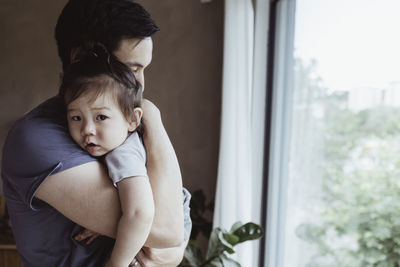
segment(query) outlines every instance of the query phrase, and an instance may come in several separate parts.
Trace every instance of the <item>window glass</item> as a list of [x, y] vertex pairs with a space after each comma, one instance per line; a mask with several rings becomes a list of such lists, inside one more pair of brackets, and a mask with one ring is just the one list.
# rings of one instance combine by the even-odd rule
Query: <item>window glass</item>
[[349, 266], [353, 267], [384, 266], [400, 266], [400, 74], [400, 0], [297, 0], [296, 9], [294, 55], [294, 83], [292, 109], [286, 215], [284, 244], [284, 266], [291, 267], [311, 266], [328, 267]]

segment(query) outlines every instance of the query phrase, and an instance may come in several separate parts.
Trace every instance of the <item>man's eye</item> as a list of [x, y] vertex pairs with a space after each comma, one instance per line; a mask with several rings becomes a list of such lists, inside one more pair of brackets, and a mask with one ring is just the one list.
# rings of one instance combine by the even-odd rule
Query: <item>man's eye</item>
[[80, 116], [72, 116], [71, 119], [73, 121], [80, 121], [81, 120]]
[[108, 118], [107, 116], [103, 115], [98, 115], [96, 118], [96, 120], [104, 120]]
[[135, 73], [139, 71], [139, 67], [132, 67], [132, 71]]

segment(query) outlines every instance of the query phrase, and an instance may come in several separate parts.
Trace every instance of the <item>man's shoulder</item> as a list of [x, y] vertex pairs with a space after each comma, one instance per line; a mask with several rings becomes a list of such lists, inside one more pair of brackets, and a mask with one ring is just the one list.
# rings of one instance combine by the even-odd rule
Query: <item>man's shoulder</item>
[[28, 169], [27, 166], [31, 166], [34, 169], [46, 169], [62, 161], [66, 158], [80, 150], [70, 137], [67, 126], [62, 104], [57, 98], [51, 98], [44, 102], [34, 109], [25, 115], [15, 123], [9, 132], [3, 148], [3, 162], [2, 166], [15, 171], [23, 169]]
[[[63, 126], [66, 131], [66, 118], [64, 106], [58, 95], [43, 102], [33, 109], [25, 114], [18, 120], [14, 124], [10, 131], [12, 133], [16, 132], [17, 133], [21, 132], [27, 134], [48, 129], [47, 127], [43, 128], [45, 125], [57, 127]], [[26, 132], [28, 131], [35, 131], [33, 132]]]
[[26, 151], [32, 148], [36, 150], [40, 148], [42, 144], [54, 142], [58, 139], [64, 139], [69, 136], [67, 126], [65, 120], [65, 115], [63, 115], [62, 106], [60, 106], [57, 98], [53, 97], [44, 102], [26, 114], [14, 123], [7, 135], [4, 147], [4, 151], [6, 154], [8, 149]]

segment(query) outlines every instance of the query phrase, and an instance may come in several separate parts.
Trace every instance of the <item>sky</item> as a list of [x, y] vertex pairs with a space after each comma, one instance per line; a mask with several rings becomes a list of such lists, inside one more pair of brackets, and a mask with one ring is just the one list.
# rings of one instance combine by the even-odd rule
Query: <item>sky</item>
[[348, 90], [367, 87], [383, 88], [391, 82], [400, 81], [400, 0], [297, 0], [296, 12], [295, 55], [307, 61], [313, 58], [318, 61], [317, 72], [322, 78], [326, 86], [332, 90]]

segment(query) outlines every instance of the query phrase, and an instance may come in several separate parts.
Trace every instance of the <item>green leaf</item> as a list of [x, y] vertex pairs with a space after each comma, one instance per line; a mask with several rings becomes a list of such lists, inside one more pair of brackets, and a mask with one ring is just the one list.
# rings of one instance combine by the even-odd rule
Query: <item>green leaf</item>
[[239, 242], [237, 243], [241, 243], [244, 242], [248, 240], [253, 240], [261, 238], [264, 234], [264, 231], [262, 227], [257, 224], [250, 222], [236, 229], [233, 233], [235, 235], [239, 237]]
[[225, 251], [231, 254], [235, 252], [233, 248], [233, 246], [239, 242], [239, 237], [235, 235], [229, 233], [222, 229], [218, 227], [212, 231], [209, 241], [208, 249], [207, 251], [206, 260], [208, 260], [215, 257], [218, 257]]
[[239, 241], [239, 237], [236, 235], [229, 233], [224, 233], [223, 236], [226, 241], [233, 246], [235, 246]]
[[218, 232], [218, 238], [222, 245], [224, 250], [231, 254], [235, 252], [232, 245], [225, 239], [225, 234], [221, 231], [222, 232]]
[[210, 236], [209, 242], [208, 244], [208, 248], [206, 256], [206, 260], [208, 260], [212, 258], [220, 255], [225, 249], [223, 245], [220, 240], [218, 235], [222, 232], [221, 228], [217, 227], [215, 228], [214, 228]]
[[184, 256], [192, 266], [200, 266], [203, 261], [202, 253], [201, 252], [200, 248], [196, 246], [193, 244], [189, 244], [186, 248], [184, 254]]
[[233, 233], [242, 226], [243, 226], [243, 223], [240, 221], [238, 221], [234, 223], [231, 228], [230, 233]]
[[250, 240], [254, 240], [259, 238], [263, 236], [264, 232], [261, 226], [251, 222], [244, 225], [240, 225], [239, 222], [233, 225], [231, 229], [235, 229], [233, 233], [229, 233], [224, 230], [218, 227], [213, 230], [210, 237], [209, 242], [206, 260], [216, 257], [218, 257], [225, 251], [231, 254], [235, 252], [233, 248], [236, 244]]
[[221, 259], [219, 258], [221, 257], [216, 257], [218, 258], [213, 259], [210, 263], [206, 264], [205, 267], [225, 267]]
[[239, 263], [232, 259], [227, 256], [228, 255], [222, 254], [221, 257], [223, 264], [226, 267], [241, 267], [240, 263]]

